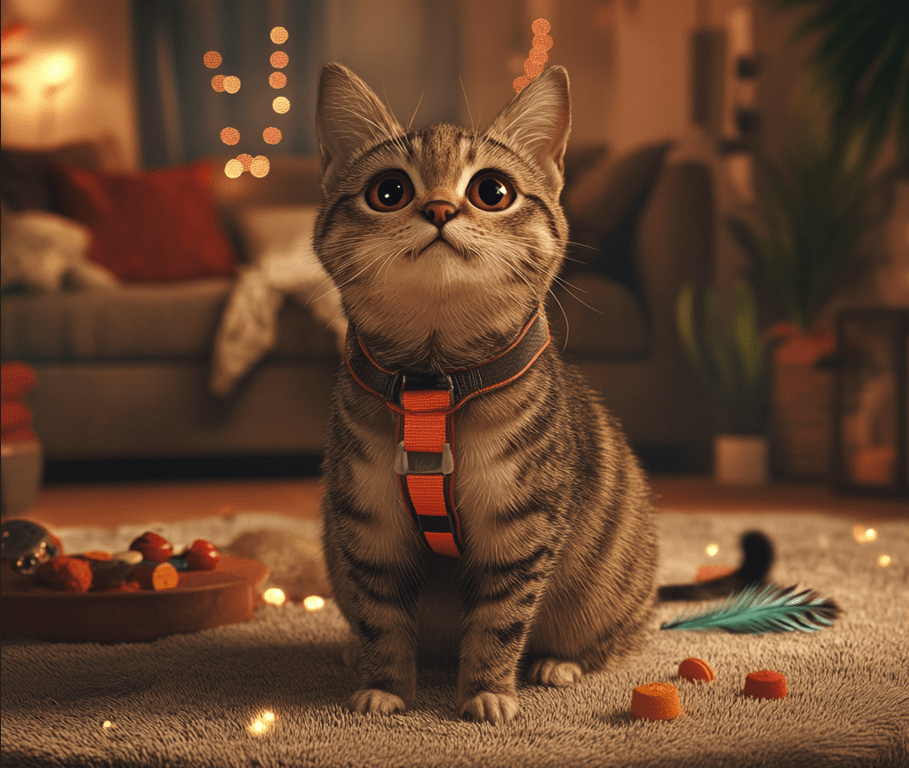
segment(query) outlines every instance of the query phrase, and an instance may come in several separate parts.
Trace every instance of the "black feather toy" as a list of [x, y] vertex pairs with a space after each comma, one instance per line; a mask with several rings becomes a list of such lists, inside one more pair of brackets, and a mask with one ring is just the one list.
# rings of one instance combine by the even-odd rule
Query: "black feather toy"
[[738, 634], [759, 634], [792, 631], [814, 632], [831, 625], [840, 612], [838, 605], [831, 599], [819, 596], [815, 591], [809, 589], [796, 593], [796, 587], [783, 588], [771, 583], [762, 589], [756, 583], [735, 594], [730, 595], [722, 604], [718, 603], [704, 612], [689, 612], [661, 625], [661, 629], [706, 631], [715, 630]]

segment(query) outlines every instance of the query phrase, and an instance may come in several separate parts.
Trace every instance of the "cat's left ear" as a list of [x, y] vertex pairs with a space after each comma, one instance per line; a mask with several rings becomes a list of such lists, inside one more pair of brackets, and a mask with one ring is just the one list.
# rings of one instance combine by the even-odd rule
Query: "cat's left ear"
[[571, 113], [568, 73], [564, 68], [556, 65], [548, 68], [515, 96], [496, 118], [485, 134], [491, 137], [503, 139], [505, 143], [528, 150], [550, 178], [553, 187], [557, 192], [562, 188], [564, 177], [564, 155], [570, 131]]

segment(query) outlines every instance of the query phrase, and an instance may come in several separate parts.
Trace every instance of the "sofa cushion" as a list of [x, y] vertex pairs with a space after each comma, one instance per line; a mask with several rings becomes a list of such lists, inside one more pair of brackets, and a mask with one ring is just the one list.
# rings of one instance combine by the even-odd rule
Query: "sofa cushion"
[[211, 188], [212, 167], [205, 163], [198, 163], [190, 166], [126, 174], [111, 174], [62, 165], [55, 167], [56, 190], [63, 214], [90, 227], [93, 237], [88, 259], [105, 267], [123, 281], [179, 280], [232, 274], [235, 262], [233, 251], [222, 230], [215, 210]]
[[[234, 281], [227, 277], [174, 283], [124, 284], [112, 290], [3, 297], [1, 329], [3, 358], [31, 361], [105, 361], [199, 359], [207, 360], [211, 355], [215, 332]], [[327, 357], [337, 354], [332, 338], [307, 310], [288, 304], [282, 311], [279, 323], [280, 335], [274, 355], [287, 358], [318, 356]]]
[[10, 211], [33, 210], [42, 210], [60, 213], [59, 203], [57, 199], [51, 174], [53, 166], [63, 163], [93, 170], [111, 170], [122, 167], [123, 163], [118, 141], [112, 135], [97, 139], [77, 142], [46, 150], [38, 150], [10, 147], [0, 148], [0, 196]]

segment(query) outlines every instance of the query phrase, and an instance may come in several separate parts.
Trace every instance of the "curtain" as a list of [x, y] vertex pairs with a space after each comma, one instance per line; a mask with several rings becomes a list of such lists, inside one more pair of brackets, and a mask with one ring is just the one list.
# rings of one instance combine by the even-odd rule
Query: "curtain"
[[[133, 0], [132, 5], [137, 99], [143, 164], [147, 168], [175, 165], [206, 156], [247, 153], [251, 155], [318, 154], [314, 121], [317, 80], [324, 58], [323, 43], [327, 0]], [[241, 87], [236, 93], [216, 92], [211, 83], [215, 75], [239, 77]], [[230, 147], [221, 141], [221, 130], [230, 127], [239, 131], [240, 141]], [[289, 38], [282, 44], [273, 44], [269, 33], [278, 26], [286, 28]], [[276, 146], [265, 141], [262, 133], [268, 128], [278, 128], [283, 136]], [[219, 67], [209, 68], [203, 63], [206, 52], [217, 51], [223, 59]], [[279, 95], [289, 99], [290, 109], [284, 114], [277, 113], [271, 104]], [[273, 66], [269, 57], [278, 50], [287, 54], [288, 62], [282, 69]], [[286, 75], [286, 85], [279, 89], [272, 88], [268, 80], [273, 71]]]

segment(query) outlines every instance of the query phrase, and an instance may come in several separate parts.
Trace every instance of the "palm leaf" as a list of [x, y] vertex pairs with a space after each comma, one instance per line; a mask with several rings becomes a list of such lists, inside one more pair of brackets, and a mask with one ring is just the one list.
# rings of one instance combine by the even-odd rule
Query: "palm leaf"
[[813, 632], [831, 625], [841, 611], [833, 600], [822, 597], [812, 590], [806, 590], [796, 593], [796, 586], [784, 588], [771, 583], [759, 591], [760, 587], [755, 584], [729, 596], [722, 604], [718, 603], [706, 611], [693, 613], [689, 612], [661, 625], [661, 629], [710, 631], [717, 630], [735, 634], [759, 634], [792, 631]]

